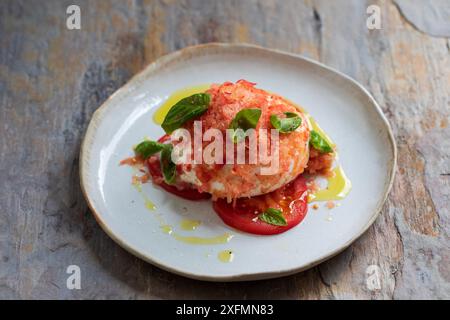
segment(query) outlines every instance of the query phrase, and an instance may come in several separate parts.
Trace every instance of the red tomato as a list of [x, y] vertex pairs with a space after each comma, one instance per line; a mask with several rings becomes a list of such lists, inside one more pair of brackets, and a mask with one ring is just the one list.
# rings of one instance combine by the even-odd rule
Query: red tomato
[[[196, 200], [208, 199], [212, 196], [207, 193], [202, 193], [195, 189], [194, 189], [187, 185], [180, 186], [181, 188], [165, 183], [163, 177], [161, 170], [160, 159], [156, 156], [151, 156], [146, 162], [147, 166], [152, 177], [153, 182], [160, 186], [168, 192], [176, 195], [185, 199], [192, 200]], [[159, 139], [158, 142], [163, 143], [170, 139], [170, 135], [165, 135]]]
[[[225, 199], [219, 199], [213, 203], [213, 207], [222, 220], [228, 225], [242, 231], [255, 234], [266, 235], [278, 234], [286, 231], [299, 224], [305, 218], [307, 211], [307, 192], [306, 179], [299, 175], [294, 181], [268, 194], [250, 198], [241, 198], [236, 200], [235, 204], [231, 203], [227, 203]], [[272, 225], [258, 219], [258, 215], [268, 208], [273, 208], [282, 210], [284, 218], [286, 219], [287, 225], [283, 226]]]

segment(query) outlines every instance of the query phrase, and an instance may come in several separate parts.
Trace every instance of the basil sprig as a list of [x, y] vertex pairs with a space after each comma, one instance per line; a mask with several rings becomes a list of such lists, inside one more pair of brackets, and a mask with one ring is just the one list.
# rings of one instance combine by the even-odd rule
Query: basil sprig
[[261, 110], [256, 108], [252, 109], [243, 109], [239, 111], [231, 122], [228, 129], [234, 129], [233, 140], [235, 143], [246, 137], [242, 135], [242, 131], [236, 129], [241, 129], [245, 132], [249, 129], [255, 129], [261, 115]]
[[281, 133], [287, 133], [291, 132], [295, 130], [301, 125], [302, 121], [301, 117], [299, 117], [296, 113], [290, 112], [286, 112], [284, 113], [286, 117], [287, 118], [280, 118], [276, 115], [271, 115], [270, 119], [271, 125]]
[[314, 130], [311, 130], [310, 135], [310, 144], [317, 150], [322, 153], [332, 153], [333, 149], [330, 145], [319, 133]]
[[157, 153], [161, 151], [165, 146], [165, 144], [163, 144], [153, 141], [147, 140], [142, 142], [135, 147], [135, 150], [136, 154], [140, 155], [143, 159], [146, 159], [152, 155]]
[[206, 93], [198, 93], [185, 98], [176, 103], [174, 106], [172, 106], [161, 125], [165, 132], [170, 134], [175, 130], [179, 128], [185, 123], [191, 119], [201, 115], [207, 110], [210, 102], [210, 95]]
[[176, 174], [176, 164], [172, 162], [171, 156], [173, 148], [172, 144], [166, 144], [160, 143], [153, 141], [147, 140], [142, 142], [135, 147], [135, 152], [139, 155], [145, 159], [161, 151], [160, 160], [161, 169], [165, 182], [168, 184], [172, 184], [175, 182]]
[[259, 219], [269, 224], [279, 226], [284, 226], [288, 225], [286, 220], [283, 216], [281, 211], [277, 209], [271, 208], [267, 208], [263, 213], [258, 216]]
[[176, 164], [172, 161], [171, 156], [173, 148], [174, 147], [170, 144], [165, 144], [165, 147], [162, 149], [161, 154], [160, 163], [161, 161], [161, 168], [165, 182], [168, 184], [172, 184], [175, 182], [176, 174]]

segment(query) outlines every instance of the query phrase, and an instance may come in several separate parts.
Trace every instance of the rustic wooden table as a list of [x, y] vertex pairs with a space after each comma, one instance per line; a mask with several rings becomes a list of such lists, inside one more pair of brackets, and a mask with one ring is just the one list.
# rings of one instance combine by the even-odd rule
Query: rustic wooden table
[[[414, 298], [450, 298], [450, 126], [450, 43], [445, 26], [438, 28], [432, 15], [419, 20], [416, 12], [432, 12], [432, 4], [421, 2], [426, 7], [417, 9], [417, 2], [344, 0], [334, 1], [255, 0], [239, 1], [164, 0], [66, 1], [3, 1], [0, 6], [0, 298], [139, 298], [265, 298], [269, 299]], [[380, 216], [372, 227], [345, 252], [319, 266], [293, 276], [265, 281], [234, 283], [210, 283], [191, 280], [165, 272], [136, 258], [119, 247], [100, 229], [87, 207], [79, 188], [78, 161], [80, 143], [92, 113], [107, 97], [150, 62], [164, 54], [187, 46], [208, 42], [247, 42], [305, 55], [329, 65], [355, 78], [370, 90], [388, 117], [395, 133], [399, 152], [397, 176], [393, 188]], [[74, 2], [81, 8], [81, 30], [67, 30], [66, 25], [66, 7]], [[66, 286], [68, 265], [78, 265], [81, 269], [81, 290], [69, 290]], [[366, 8], [372, 4], [379, 5], [381, 12], [381, 29], [368, 30]], [[368, 276], [374, 269], [379, 271], [380, 287], [369, 289], [366, 284]]]

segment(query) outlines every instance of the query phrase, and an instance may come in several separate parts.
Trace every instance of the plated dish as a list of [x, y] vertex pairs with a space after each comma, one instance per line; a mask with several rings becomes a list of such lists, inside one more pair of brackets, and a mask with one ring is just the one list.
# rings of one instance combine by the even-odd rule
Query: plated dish
[[[388, 124], [380, 109], [367, 91], [348, 77], [323, 65], [298, 56], [248, 45], [209, 44], [184, 49], [161, 58], [149, 66], [109, 98], [94, 114], [83, 142], [80, 158], [80, 172], [82, 189], [94, 216], [108, 235], [130, 252], [163, 269], [192, 278], [213, 281], [236, 281], [272, 278], [304, 270], [342, 251], [367, 229], [378, 215], [392, 183], [396, 157], [395, 144]], [[262, 135], [269, 143], [278, 133], [279, 159], [278, 166], [269, 160], [249, 163], [226, 163], [228, 153], [217, 155], [216, 150], [224, 150], [228, 138], [235, 150], [243, 144], [244, 155], [252, 155], [249, 139], [241, 134], [251, 133], [254, 128], [257, 143]], [[172, 153], [183, 140], [173, 141], [176, 129], [184, 129], [195, 137], [195, 121], [200, 121], [202, 137], [209, 129], [233, 132], [224, 136], [222, 148], [208, 148], [217, 133], [211, 132], [200, 140], [203, 154], [209, 149], [209, 162], [178, 163], [187, 153]], [[180, 105], [188, 105], [196, 110], [188, 120], [184, 116], [166, 119], [171, 109], [184, 99], [189, 98]], [[195, 160], [195, 149], [192, 143], [191, 160]], [[146, 145], [156, 149], [147, 154]], [[269, 174], [261, 174], [260, 169], [269, 169]], [[267, 134], [260, 135], [260, 128], [267, 129]], [[229, 94], [237, 96], [230, 100], [225, 99]], [[224, 163], [213, 162], [221, 157]]]
[[[307, 214], [309, 203], [316, 201], [328, 201], [327, 205], [330, 210], [335, 206], [334, 200], [342, 200], [351, 189], [351, 182], [336, 163], [337, 148], [326, 133], [320, 128], [313, 118], [300, 107], [276, 94], [257, 88], [255, 83], [242, 79], [234, 83], [228, 81], [221, 84], [212, 84], [204, 90], [198, 87], [185, 88], [175, 93], [160, 107], [154, 120], [165, 130], [165, 135], [156, 140], [146, 139], [133, 147], [135, 155], [123, 160], [119, 164], [132, 166], [136, 172], [131, 179], [134, 186], [151, 181], [155, 185], [176, 196], [193, 201], [197, 201], [212, 198], [214, 210], [225, 224], [235, 229], [252, 234], [269, 235], [283, 233], [299, 224]], [[319, 187], [315, 180], [318, 176], [328, 180], [325, 186]], [[182, 98], [175, 102], [176, 97]], [[316, 203], [313, 208], [319, 208]]]

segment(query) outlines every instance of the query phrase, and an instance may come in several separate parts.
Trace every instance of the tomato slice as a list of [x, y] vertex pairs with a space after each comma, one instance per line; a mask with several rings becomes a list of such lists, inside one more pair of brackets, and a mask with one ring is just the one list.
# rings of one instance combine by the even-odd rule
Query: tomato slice
[[[268, 194], [250, 198], [241, 198], [236, 200], [235, 203], [227, 203], [225, 199], [219, 199], [213, 203], [214, 209], [222, 220], [228, 225], [239, 230], [253, 234], [266, 235], [278, 234], [286, 231], [297, 225], [303, 220], [307, 213], [307, 192], [306, 179], [302, 176], [298, 176], [295, 180], [281, 188]], [[278, 226], [272, 225], [258, 219], [258, 215], [268, 208], [282, 209], [283, 215], [287, 222], [287, 226]]]
[[[151, 156], [146, 162], [149, 172], [152, 177], [153, 182], [161, 187], [168, 192], [185, 199], [192, 200], [198, 200], [208, 199], [212, 196], [207, 193], [202, 193], [186, 184], [178, 186], [170, 185], [164, 182], [163, 176], [162, 174], [160, 161], [157, 156]], [[163, 143], [169, 140], [170, 136], [169, 135], [165, 135], [159, 139], [158, 142]]]

